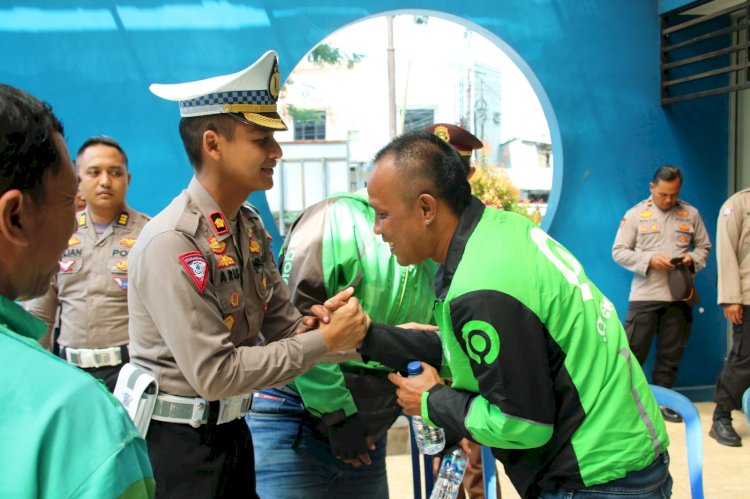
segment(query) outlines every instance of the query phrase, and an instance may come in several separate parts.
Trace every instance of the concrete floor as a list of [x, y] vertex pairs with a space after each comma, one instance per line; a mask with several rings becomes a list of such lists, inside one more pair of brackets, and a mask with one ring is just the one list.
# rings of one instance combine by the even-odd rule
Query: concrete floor
[[[703, 480], [705, 497], [709, 499], [750, 499], [750, 430], [745, 415], [739, 411], [733, 414], [735, 428], [743, 440], [743, 447], [737, 448], [727, 447], [719, 444], [708, 435], [713, 407], [712, 403], [696, 403], [701, 416], [704, 440]], [[406, 428], [397, 426], [390, 430], [387, 464], [390, 494], [391, 499], [413, 499], [411, 463], [408, 448], [408, 438], [404, 438]], [[670, 447], [671, 464], [670, 468], [674, 483], [672, 497], [676, 499], [687, 499], [691, 498], [687, 466], [687, 457], [685, 445], [685, 428], [683, 424], [666, 423], [671, 442]], [[519, 497], [502, 470], [502, 465], [498, 464], [502, 495], [503, 499], [513, 499]]]

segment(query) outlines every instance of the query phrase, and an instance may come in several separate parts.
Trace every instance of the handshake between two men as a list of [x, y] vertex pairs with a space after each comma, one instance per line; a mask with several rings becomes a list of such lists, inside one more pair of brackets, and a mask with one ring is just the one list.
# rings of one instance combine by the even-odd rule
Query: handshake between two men
[[[402, 369], [408, 361], [418, 359], [430, 362], [422, 362], [423, 371], [420, 375], [406, 378], [392, 372], [387, 377], [396, 387], [396, 401], [405, 415], [421, 415], [421, 403], [422, 393], [443, 382], [434, 366], [439, 366], [443, 358], [436, 326], [413, 323], [403, 324], [397, 327], [373, 323], [354, 295], [354, 288], [346, 288], [321, 304], [310, 307], [311, 316], [305, 316], [297, 333], [302, 334], [313, 329], [319, 329], [323, 334], [329, 355], [326, 361], [337, 362], [360, 359], [360, 353], [393, 369]], [[335, 456], [354, 467], [372, 463], [368, 452], [375, 450], [372, 438], [367, 436], [366, 445], [350, 455], [343, 454]]]
[[[342, 355], [337, 361], [352, 359], [357, 354], [354, 350], [361, 348], [365, 337], [371, 325], [371, 319], [362, 308], [357, 298], [353, 296], [354, 289], [349, 287], [330, 298], [321, 305], [313, 305], [309, 311], [314, 315], [302, 317], [302, 325], [297, 331], [298, 335], [317, 328], [322, 332], [329, 353]], [[421, 403], [422, 393], [428, 391], [435, 385], [445, 383], [434, 366], [434, 361], [430, 363], [422, 362], [423, 372], [418, 376], [406, 378], [394, 373], [389, 374], [388, 379], [397, 386], [397, 400], [406, 415], [421, 415]], [[396, 328], [390, 327], [386, 329], [400, 329], [404, 332], [411, 330], [436, 332], [438, 328], [434, 326], [415, 323], [407, 323]], [[413, 345], [404, 344], [403, 355], [394, 354], [405, 361], [417, 359], [407, 352], [414, 351]], [[397, 367], [383, 358], [373, 358], [393, 368]], [[394, 335], [391, 339], [397, 342], [400, 335]], [[435, 338], [439, 345], [439, 337], [435, 334]]]

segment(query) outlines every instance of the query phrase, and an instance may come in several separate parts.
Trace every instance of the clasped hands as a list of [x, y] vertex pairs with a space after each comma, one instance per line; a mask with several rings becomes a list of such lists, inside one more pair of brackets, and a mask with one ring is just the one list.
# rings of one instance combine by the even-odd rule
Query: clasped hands
[[[371, 319], [364, 311], [354, 295], [354, 289], [349, 287], [330, 298], [323, 303], [312, 306], [310, 310], [311, 316], [304, 316], [297, 333], [302, 334], [312, 329], [319, 329], [323, 334], [328, 351], [332, 353], [361, 347], [365, 335], [371, 324]], [[388, 374], [388, 379], [397, 386], [397, 401], [406, 415], [421, 415], [421, 395], [437, 384], [443, 383], [436, 369], [423, 362], [423, 372], [419, 375], [406, 378], [394, 373]], [[344, 461], [355, 466], [370, 464], [369, 456], [361, 454], [356, 458], [337, 456]], [[400, 326], [409, 329], [437, 330], [435, 326], [410, 323]], [[373, 450], [372, 440], [367, 438], [368, 449]]]
[[297, 329], [296, 334], [302, 334], [312, 329], [319, 329], [323, 335], [328, 353], [340, 352], [360, 347], [371, 322], [370, 317], [365, 313], [356, 297], [353, 296], [354, 289], [349, 287], [330, 298], [323, 305], [317, 304], [312, 306], [310, 312], [314, 315], [302, 317], [302, 325]]

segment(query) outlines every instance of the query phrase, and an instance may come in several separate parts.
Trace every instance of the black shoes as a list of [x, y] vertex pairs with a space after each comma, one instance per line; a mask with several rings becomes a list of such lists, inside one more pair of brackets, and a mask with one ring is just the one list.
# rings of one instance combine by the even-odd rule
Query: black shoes
[[666, 421], [677, 423], [683, 422], [683, 419], [678, 413], [671, 409], [665, 406], [660, 406], [661, 412], [664, 419]]
[[721, 444], [726, 446], [737, 447], [743, 446], [742, 445], [741, 439], [734, 429], [732, 425], [731, 419], [725, 418], [721, 418], [714, 421], [708, 435], [717, 440]]

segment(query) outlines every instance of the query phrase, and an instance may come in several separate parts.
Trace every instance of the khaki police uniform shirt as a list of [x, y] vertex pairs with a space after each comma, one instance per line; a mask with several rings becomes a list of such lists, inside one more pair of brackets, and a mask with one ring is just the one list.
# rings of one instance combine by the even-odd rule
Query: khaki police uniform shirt
[[[326, 350], [321, 331], [294, 336], [302, 315], [289, 303], [290, 292], [281, 279], [272, 256], [268, 237], [257, 214], [248, 206], [242, 207], [236, 221], [230, 221], [202, 185], [194, 177], [187, 189], [146, 226], [130, 256], [130, 280], [128, 292], [130, 317], [131, 362], [151, 371], [159, 382], [161, 391], [178, 396], [200, 396], [210, 401], [250, 392], [261, 388], [285, 385], [324, 357]], [[257, 346], [261, 332], [267, 345]]]
[[128, 256], [141, 231], [149, 220], [147, 216], [126, 206], [115, 218], [107, 229], [98, 237], [87, 209], [78, 213], [78, 228], [70, 239], [59, 263], [59, 270], [46, 294], [23, 304], [27, 311], [46, 322], [51, 329], [56, 323], [59, 303], [61, 326], [58, 343], [64, 347], [98, 349], [128, 344], [128, 313], [127, 298], [128, 276]]
[[668, 284], [668, 271], [649, 268], [649, 260], [656, 254], [664, 254], [673, 258], [687, 252], [692, 257], [695, 273], [704, 268], [711, 248], [711, 243], [703, 222], [696, 208], [680, 199], [667, 213], [658, 208], [650, 197], [629, 210], [622, 219], [612, 250], [613, 259], [623, 267], [634, 273], [629, 301], [677, 301], [670, 292]]
[[745, 189], [733, 195], [721, 207], [717, 223], [718, 299], [718, 304], [737, 304], [750, 305], [750, 240], [750, 189]]

